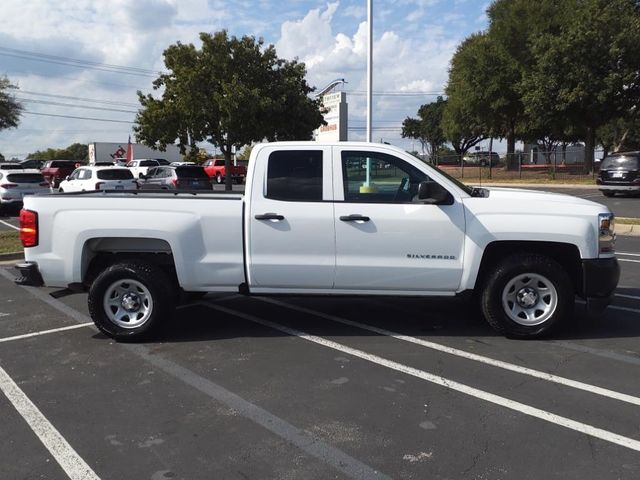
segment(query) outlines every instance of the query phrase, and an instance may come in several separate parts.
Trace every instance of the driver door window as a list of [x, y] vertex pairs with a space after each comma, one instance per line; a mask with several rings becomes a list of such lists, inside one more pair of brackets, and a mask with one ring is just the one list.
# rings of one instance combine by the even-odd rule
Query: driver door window
[[343, 182], [345, 202], [354, 203], [412, 203], [417, 196], [419, 183], [428, 180], [428, 176], [416, 168], [400, 159], [388, 154], [371, 152], [342, 151], [342, 164]]

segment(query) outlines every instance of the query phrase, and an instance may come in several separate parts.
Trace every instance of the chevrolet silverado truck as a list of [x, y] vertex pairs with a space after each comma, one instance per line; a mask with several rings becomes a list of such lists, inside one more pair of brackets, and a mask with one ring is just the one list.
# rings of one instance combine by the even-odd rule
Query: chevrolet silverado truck
[[599, 311], [608, 304], [619, 279], [619, 267], [614, 252], [613, 214], [603, 205], [567, 195], [503, 188], [478, 188], [465, 185], [402, 150], [386, 144], [350, 143], [283, 142], [259, 144], [252, 149], [245, 193], [160, 192], [152, 191], [66, 193], [26, 197], [19, 219], [26, 261], [18, 266], [18, 284], [61, 288], [52, 296], [87, 291], [90, 315], [99, 329], [116, 340], [135, 341], [151, 334], [170, 318], [175, 307], [184, 297], [213, 292], [238, 292], [249, 295], [297, 294], [317, 295], [459, 296], [476, 298], [486, 320], [496, 330], [510, 337], [529, 338], [545, 335], [573, 314], [576, 296], [584, 298], [589, 308]]

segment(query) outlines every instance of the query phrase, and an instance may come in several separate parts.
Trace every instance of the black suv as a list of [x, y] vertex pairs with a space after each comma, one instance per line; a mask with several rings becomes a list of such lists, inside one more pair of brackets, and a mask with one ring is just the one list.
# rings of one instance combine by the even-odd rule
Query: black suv
[[599, 173], [596, 182], [600, 191], [606, 196], [611, 197], [617, 193], [636, 194], [640, 194], [640, 150], [633, 152], [628, 152], [611, 154], [602, 160]]

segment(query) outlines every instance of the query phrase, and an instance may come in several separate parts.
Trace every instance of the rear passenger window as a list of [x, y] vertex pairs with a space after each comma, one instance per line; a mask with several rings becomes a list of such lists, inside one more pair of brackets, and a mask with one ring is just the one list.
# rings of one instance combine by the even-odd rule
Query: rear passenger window
[[279, 151], [271, 153], [269, 157], [267, 171], [267, 187], [266, 198], [288, 201], [322, 201], [323, 162], [322, 151]]

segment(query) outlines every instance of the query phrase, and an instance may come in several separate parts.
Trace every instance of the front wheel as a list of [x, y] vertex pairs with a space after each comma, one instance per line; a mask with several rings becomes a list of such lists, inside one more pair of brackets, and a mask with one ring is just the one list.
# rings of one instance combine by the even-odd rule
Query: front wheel
[[574, 302], [574, 292], [567, 272], [554, 259], [538, 254], [516, 254], [506, 258], [488, 275], [481, 294], [482, 311], [489, 324], [497, 331], [513, 338], [535, 338], [547, 334], [571, 314]]
[[152, 333], [156, 332], [163, 323], [170, 318], [175, 307], [175, 296], [172, 290], [172, 283], [168, 276], [158, 267], [150, 263], [134, 261], [128, 261], [111, 265], [97, 277], [91, 286], [88, 297], [89, 312], [99, 330], [118, 341], [138, 341], [149, 337]]

